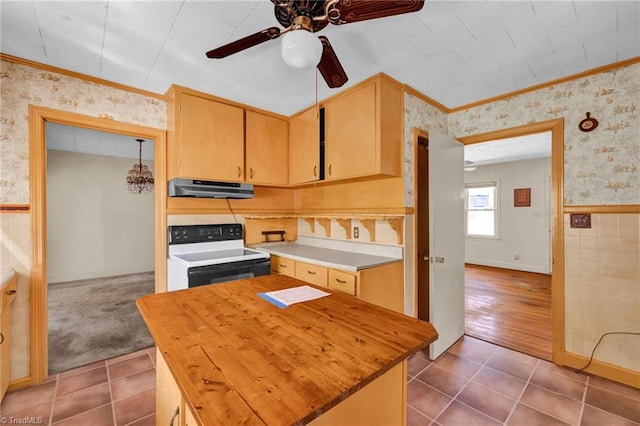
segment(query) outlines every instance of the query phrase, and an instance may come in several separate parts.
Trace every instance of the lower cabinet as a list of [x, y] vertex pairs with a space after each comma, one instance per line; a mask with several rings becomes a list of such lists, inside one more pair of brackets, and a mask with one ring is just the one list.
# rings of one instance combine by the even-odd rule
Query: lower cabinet
[[407, 383], [406, 385], [407, 361], [403, 362], [393, 367], [388, 371], [317, 418], [309, 423], [310, 426], [353, 426], [360, 425], [375, 426], [406, 425]]
[[197, 426], [197, 423], [191, 411], [182, 396], [182, 394], [169, 369], [160, 351], [156, 349], [156, 425], [184, 426]]
[[367, 302], [399, 312], [404, 314], [404, 293], [403, 262], [399, 261], [381, 266], [365, 269], [355, 272], [345, 271], [321, 266], [311, 263], [303, 262], [280, 256], [271, 255], [271, 269], [273, 273], [291, 276], [312, 284], [349, 294]]
[[16, 296], [17, 279], [14, 275], [6, 285], [2, 286], [2, 290], [0, 294], [0, 401], [2, 400], [9, 386], [11, 369], [11, 361], [10, 357], [11, 353], [11, 322], [12, 312], [11, 305]]
[[292, 259], [276, 256], [271, 256], [271, 270], [273, 273], [285, 275], [293, 277], [297, 276], [296, 275], [295, 267], [296, 262]]
[[349, 273], [333, 269], [329, 269], [328, 274], [328, 285], [329, 289], [349, 294], [355, 296], [356, 294], [356, 287], [357, 277]]
[[299, 279], [321, 287], [327, 287], [327, 268], [322, 266], [304, 262], [296, 261], [295, 268], [295, 277]]
[[[404, 360], [376, 379], [309, 423], [314, 426], [353, 425], [376, 425], [381, 426], [406, 424], [406, 411], [407, 389], [406, 385], [407, 361]], [[185, 426], [199, 426], [181, 393], [161, 353], [156, 348], [156, 425]]]

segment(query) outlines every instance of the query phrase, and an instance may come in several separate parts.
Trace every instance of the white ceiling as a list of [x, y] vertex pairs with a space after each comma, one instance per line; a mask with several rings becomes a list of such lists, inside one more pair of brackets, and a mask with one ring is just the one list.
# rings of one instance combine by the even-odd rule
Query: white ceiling
[[[320, 32], [329, 39], [350, 79], [344, 88], [382, 71], [450, 108], [457, 107], [623, 60], [640, 56], [640, 1], [443, 1], [427, 0], [421, 12], [343, 25], [329, 25]], [[285, 65], [279, 54], [279, 40], [270, 41], [224, 59], [207, 59], [206, 51], [269, 27], [278, 26], [271, 1], [127, 1], [99, 0], [85, 1], [0, 1], [1, 13], [0, 51], [7, 54], [163, 94], [172, 82], [247, 104], [288, 115], [314, 104], [314, 70], [296, 70]], [[320, 76], [318, 84], [318, 99], [325, 98], [342, 89], [328, 89]]]
[[[47, 122], [45, 130], [47, 150], [65, 151], [104, 156], [125, 158], [138, 159], [139, 155], [139, 144], [134, 137], [111, 133], [104, 132]], [[153, 141], [146, 140], [142, 144], [142, 160], [154, 161], [154, 146]]]
[[507, 162], [527, 160], [543, 158], [550, 158], [552, 145], [551, 132], [541, 133], [473, 144], [465, 145], [464, 150], [464, 156], [465, 164], [474, 167], [485, 165]]
[[[457, 107], [605, 65], [640, 56], [640, 1], [443, 1], [427, 0], [422, 10], [416, 13], [344, 25], [329, 25], [320, 32], [329, 38], [349, 78], [346, 86], [330, 90], [319, 75], [317, 98], [322, 99], [379, 72], [384, 72], [450, 108]], [[279, 40], [267, 42], [221, 60], [205, 58], [206, 51], [271, 26], [279, 26], [274, 16], [272, 3], [268, 0], [250, 1], [130, 1], [94, 0], [90, 1], [4, 0], [0, 2], [0, 52], [162, 94], [174, 83], [261, 108], [288, 115], [315, 103], [314, 70], [295, 70], [284, 65], [279, 53]], [[137, 143], [130, 137], [56, 125], [47, 125], [48, 148], [120, 157], [137, 158]], [[551, 144], [543, 141], [483, 143], [466, 149], [465, 159], [480, 165], [500, 156], [505, 162], [540, 156], [540, 145]], [[153, 159], [153, 144], [143, 144], [143, 158]]]

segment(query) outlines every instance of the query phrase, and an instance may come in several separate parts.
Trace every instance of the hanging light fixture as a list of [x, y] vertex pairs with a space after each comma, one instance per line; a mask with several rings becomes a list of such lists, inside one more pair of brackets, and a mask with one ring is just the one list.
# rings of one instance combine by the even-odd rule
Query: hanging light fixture
[[294, 28], [283, 36], [281, 43], [281, 54], [284, 61], [289, 66], [300, 69], [314, 67], [316, 67], [320, 61], [323, 50], [323, 46], [320, 40], [312, 31], [312, 24], [311, 19], [305, 16], [297, 16], [294, 21]]
[[146, 165], [142, 165], [142, 147], [143, 139], [135, 139], [139, 144], [139, 160], [138, 164], [134, 164], [132, 168], [127, 175], [127, 187], [130, 192], [140, 194], [145, 193], [149, 193], [153, 191], [154, 181], [153, 175]]

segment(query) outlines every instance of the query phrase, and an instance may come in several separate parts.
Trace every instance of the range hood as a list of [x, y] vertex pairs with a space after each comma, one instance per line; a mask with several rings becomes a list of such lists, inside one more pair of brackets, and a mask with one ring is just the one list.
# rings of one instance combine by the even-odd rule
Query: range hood
[[253, 198], [253, 184], [226, 182], [221, 182], [191, 179], [177, 178], [169, 180], [168, 189], [168, 196], [173, 197], [213, 198], [223, 199], [227, 198], [236, 199], [244, 199]]

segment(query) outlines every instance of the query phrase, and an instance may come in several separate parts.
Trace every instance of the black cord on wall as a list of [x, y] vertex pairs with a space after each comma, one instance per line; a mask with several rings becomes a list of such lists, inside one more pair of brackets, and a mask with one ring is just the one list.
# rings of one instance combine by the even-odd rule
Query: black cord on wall
[[234, 218], [235, 223], [237, 224], [238, 222], [234, 212], [233, 211], [230, 204], [229, 198], [226, 198], [227, 203], [228, 207]]
[[596, 350], [602, 341], [605, 336], [610, 335], [640, 335], [640, 333], [638, 332], [627, 332], [616, 331], [612, 332], [607, 332], [601, 335], [601, 336], [592, 351], [589, 359], [587, 364], [583, 367], [574, 371], [578, 372], [581, 372], [588, 368], [591, 364]]

